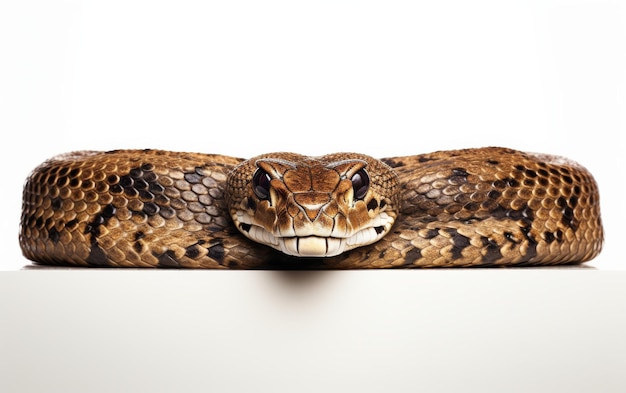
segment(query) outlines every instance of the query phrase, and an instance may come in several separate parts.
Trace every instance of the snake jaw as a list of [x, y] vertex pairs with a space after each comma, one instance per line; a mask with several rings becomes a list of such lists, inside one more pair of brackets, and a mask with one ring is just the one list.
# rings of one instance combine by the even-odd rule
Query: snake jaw
[[251, 216], [242, 211], [237, 211], [234, 221], [241, 233], [253, 241], [266, 245], [289, 255], [299, 257], [332, 257], [354, 248], [374, 243], [384, 236], [394, 224], [394, 217], [382, 211], [376, 218], [372, 220], [371, 225], [349, 234], [341, 233], [337, 230], [332, 231], [330, 236], [319, 236], [320, 232], [310, 228], [305, 232], [299, 231], [299, 234], [290, 233], [282, 234], [275, 234], [255, 223]]

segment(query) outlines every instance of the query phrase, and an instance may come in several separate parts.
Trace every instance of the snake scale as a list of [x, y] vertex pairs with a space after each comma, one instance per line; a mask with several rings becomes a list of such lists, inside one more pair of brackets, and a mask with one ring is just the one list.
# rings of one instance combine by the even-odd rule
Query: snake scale
[[264, 154], [247, 160], [230, 156], [153, 150], [84, 151], [64, 154], [45, 161], [31, 173], [25, 183], [19, 240], [24, 256], [40, 264], [85, 266], [264, 269], [335, 269], [549, 265], [581, 263], [594, 258], [601, 250], [603, 240], [598, 189], [590, 172], [567, 158], [495, 147], [446, 151], [378, 160], [362, 154], [339, 153], [313, 158], [291, 153]]

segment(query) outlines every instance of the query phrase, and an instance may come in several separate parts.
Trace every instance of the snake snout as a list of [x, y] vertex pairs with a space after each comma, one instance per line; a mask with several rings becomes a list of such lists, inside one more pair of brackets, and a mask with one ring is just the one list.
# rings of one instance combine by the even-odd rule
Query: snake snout
[[294, 194], [293, 200], [302, 210], [305, 214], [306, 218], [312, 222], [316, 220], [319, 216], [325, 206], [331, 201], [331, 197], [327, 193], [317, 192], [308, 192], [306, 193], [298, 193]]

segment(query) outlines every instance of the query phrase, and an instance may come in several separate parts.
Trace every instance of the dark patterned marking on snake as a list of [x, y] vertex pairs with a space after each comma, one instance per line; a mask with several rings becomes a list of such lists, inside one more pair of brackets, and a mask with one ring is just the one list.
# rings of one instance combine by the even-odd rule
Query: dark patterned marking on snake
[[164, 192], [164, 187], [156, 181], [156, 177], [155, 176], [154, 180], [149, 182], [149, 189], [147, 190], [157, 195], [158, 195]]
[[504, 180], [506, 180], [506, 184], [510, 187], [515, 188], [520, 186], [520, 184], [518, 180], [513, 178], [508, 178]]
[[200, 254], [200, 250], [197, 244], [193, 244], [185, 248], [185, 256], [186, 256], [193, 259], [197, 258]]
[[461, 168], [453, 168], [452, 171], [452, 176], [450, 176], [448, 180], [450, 184], [455, 185], [459, 185], [467, 183], [469, 174], [465, 169]]
[[112, 195], [122, 194], [124, 192], [124, 188], [119, 183], [119, 179], [117, 180], [118, 182], [116, 183], [111, 185], [109, 189]]
[[208, 255], [215, 260], [220, 263], [222, 263], [225, 255], [225, 249], [222, 242], [218, 240], [218, 243], [213, 245], [208, 248]]
[[425, 235], [424, 234], [424, 239], [425, 239], [429, 240], [434, 238], [439, 235], [439, 229], [428, 229]]
[[448, 228], [443, 231], [448, 233], [451, 237], [453, 245], [451, 249], [452, 260], [456, 260], [462, 257], [462, 251], [470, 245], [470, 239], [462, 234], [459, 234], [457, 230], [453, 228]]
[[145, 233], [143, 231], [139, 231], [135, 233], [133, 245], [134, 250], [138, 253], [139, 253], [143, 252], [144, 248], [144, 244], [140, 241], [145, 237]]
[[537, 177], [537, 173], [534, 170], [530, 169], [526, 169], [524, 172], [526, 176], [530, 177], [531, 178], [535, 178]]
[[126, 188], [133, 186], [134, 182], [134, 181], [131, 175], [129, 174], [125, 174], [127, 175], [120, 176], [118, 182], [121, 187]]
[[193, 172], [189, 172], [184, 174], [184, 176], [185, 180], [191, 184], [196, 184], [201, 182], [203, 176], [200, 172], [202, 168], [195, 168], [197, 169]]
[[101, 233], [100, 226], [106, 225], [110, 218], [114, 216], [116, 212], [116, 208], [112, 204], [108, 204], [103, 208], [99, 214], [95, 215], [93, 220], [85, 226], [84, 234], [90, 234], [90, 253], [86, 260], [86, 262], [93, 265], [102, 266], [108, 265], [108, 260], [105, 252], [98, 243], [98, 238]]
[[499, 205], [494, 209], [489, 212], [494, 218], [501, 219], [507, 218], [515, 220], [521, 220], [527, 223], [532, 222], [533, 218], [533, 210], [525, 202], [520, 209], [514, 209], [500, 205]]
[[67, 176], [60, 176], [57, 180], [56, 184], [58, 188], [59, 187], [63, 187], [66, 186], [69, 182]]
[[94, 184], [93, 180], [87, 179], [81, 183], [83, 189], [88, 190], [92, 190], [90, 189], [94, 188]]
[[505, 189], [507, 186], [507, 181], [503, 179], [501, 180], [496, 180], [492, 182], [492, 186], [496, 189]]
[[529, 226], [525, 226], [520, 228], [528, 242], [528, 246], [527, 251], [525, 254], [525, 259], [528, 261], [537, 256], [537, 247], [538, 243], [536, 239], [532, 236], [531, 232], [532, 228]]
[[503, 258], [503, 256], [501, 252], [500, 247], [497, 242], [490, 238], [485, 236], [481, 236], [480, 238], [485, 251], [485, 253], [482, 257], [482, 263], [486, 265], [488, 264], [492, 264]]
[[142, 211], [149, 216], [153, 216], [159, 213], [160, 209], [158, 205], [152, 202], [146, 202], [148, 203], [144, 203], [144, 207], [143, 207]]
[[99, 214], [95, 215], [92, 221], [86, 225], [84, 233], [91, 235], [92, 242], [96, 240], [99, 235], [100, 237], [100, 227], [106, 224], [110, 218], [114, 215], [115, 211], [115, 207], [109, 204], [104, 207]]
[[102, 248], [101, 248], [97, 242], [92, 240], [91, 245], [90, 252], [87, 258], [86, 257], [86, 262], [91, 265], [98, 266], [109, 266], [108, 260], [106, 254]]
[[57, 210], [61, 209], [63, 200], [61, 197], [56, 197], [51, 199], [51, 207], [53, 210]]
[[105, 221], [103, 224], [106, 225], [106, 221], [115, 215], [117, 210], [115, 206], [111, 204], [107, 204], [102, 210], [101, 214]]
[[562, 195], [556, 202], [558, 207], [562, 208], [562, 215], [561, 222], [565, 225], [571, 228], [576, 232], [577, 227], [577, 223], [574, 214], [574, 209], [578, 201], [577, 197], [571, 197], [568, 202]]
[[165, 219], [169, 219], [173, 218], [176, 214], [175, 210], [170, 206], [169, 206], [162, 204], [159, 211], [160, 216], [164, 218]]
[[479, 203], [475, 202], [469, 202], [464, 205], [463, 208], [471, 212], [474, 212], [478, 210], [481, 206]]
[[492, 190], [486, 195], [491, 199], [496, 200], [500, 198], [502, 194], [498, 191], [496, 190]]
[[558, 229], [555, 234], [556, 239], [559, 243], [563, 241], [563, 231], [559, 229]]
[[53, 226], [48, 230], [48, 236], [50, 240], [54, 243], [56, 243], [59, 241], [60, 237], [60, 232], [55, 228], [57, 227]]
[[571, 207], [568, 206], [563, 209], [562, 216], [562, 220], [563, 224], [568, 226], [571, 228], [575, 231], [576, 231], [577, 227], [576, 221], [573, 210]]
[[[139, 166], [131, 169], [128, 174], [119, 177], [114, 175], [108, 177], [107, 180], [111, 185], [111, 191], [119, 193], [123, 191], [126, 196], [131, 197], [137, 197], [144, 202], [143, 206], [141, 210], [131, 210], [133, 215], [139, 217], [151, 217], [158, 214], [165, 219], [172, 219], [176, 214], [175, 209], [185, 209], [186, 203], [178, 198], [170, 199], [165, 193], [165, 187], [158, 182], [158, 177], [153, 171], [154, 165], [150, 163], [144, 163]], [[194, 172], [185, 175], [188, 180], [198, 181], [198, 174]]]
[[422, 258], [421, 249], [420, 249], [416, 247], [411, 249], [406, 253], [404, 263], [398, 266], [399, 267], [404, 267], [409, 266], [415, 264], [415, 262]]
[[158, 265], [159, 267], [170, 268], [180, 268], [180, 264], [178, 260], [176, 259], [174, 251], [170, 250], [169, 250], [159, 255], [158, 254], [154, 254], [155, 258], [156, 256], [158, 260]]
[[400, 161], [392, 159], [383, 159], [382, 161], [387, 165], [392, 168], [395, 168], [400, 167], [406, 165], [401, 161]]

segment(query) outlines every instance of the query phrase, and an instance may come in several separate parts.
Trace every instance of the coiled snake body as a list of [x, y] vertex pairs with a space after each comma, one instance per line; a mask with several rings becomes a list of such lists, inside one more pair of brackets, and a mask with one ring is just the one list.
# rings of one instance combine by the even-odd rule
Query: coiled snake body
[[563, 158], [492, 147], [449, 151], [379, 160], [361, 154], [339, 153], [317, 158], [288, 153], [267, 154], [247, 160], [227, 156], [154, 150], [85, 151], [60, 155], [45, 162], [28, 177], [24, 190], [20, 235], [20, 247], [27, 258], [42, 264], [131, 267], [248, 268], [362, 268], [547, 265], [585, 262], [599, 254], [603, 241], [598, 192], [594, 179], [582, 166]]

